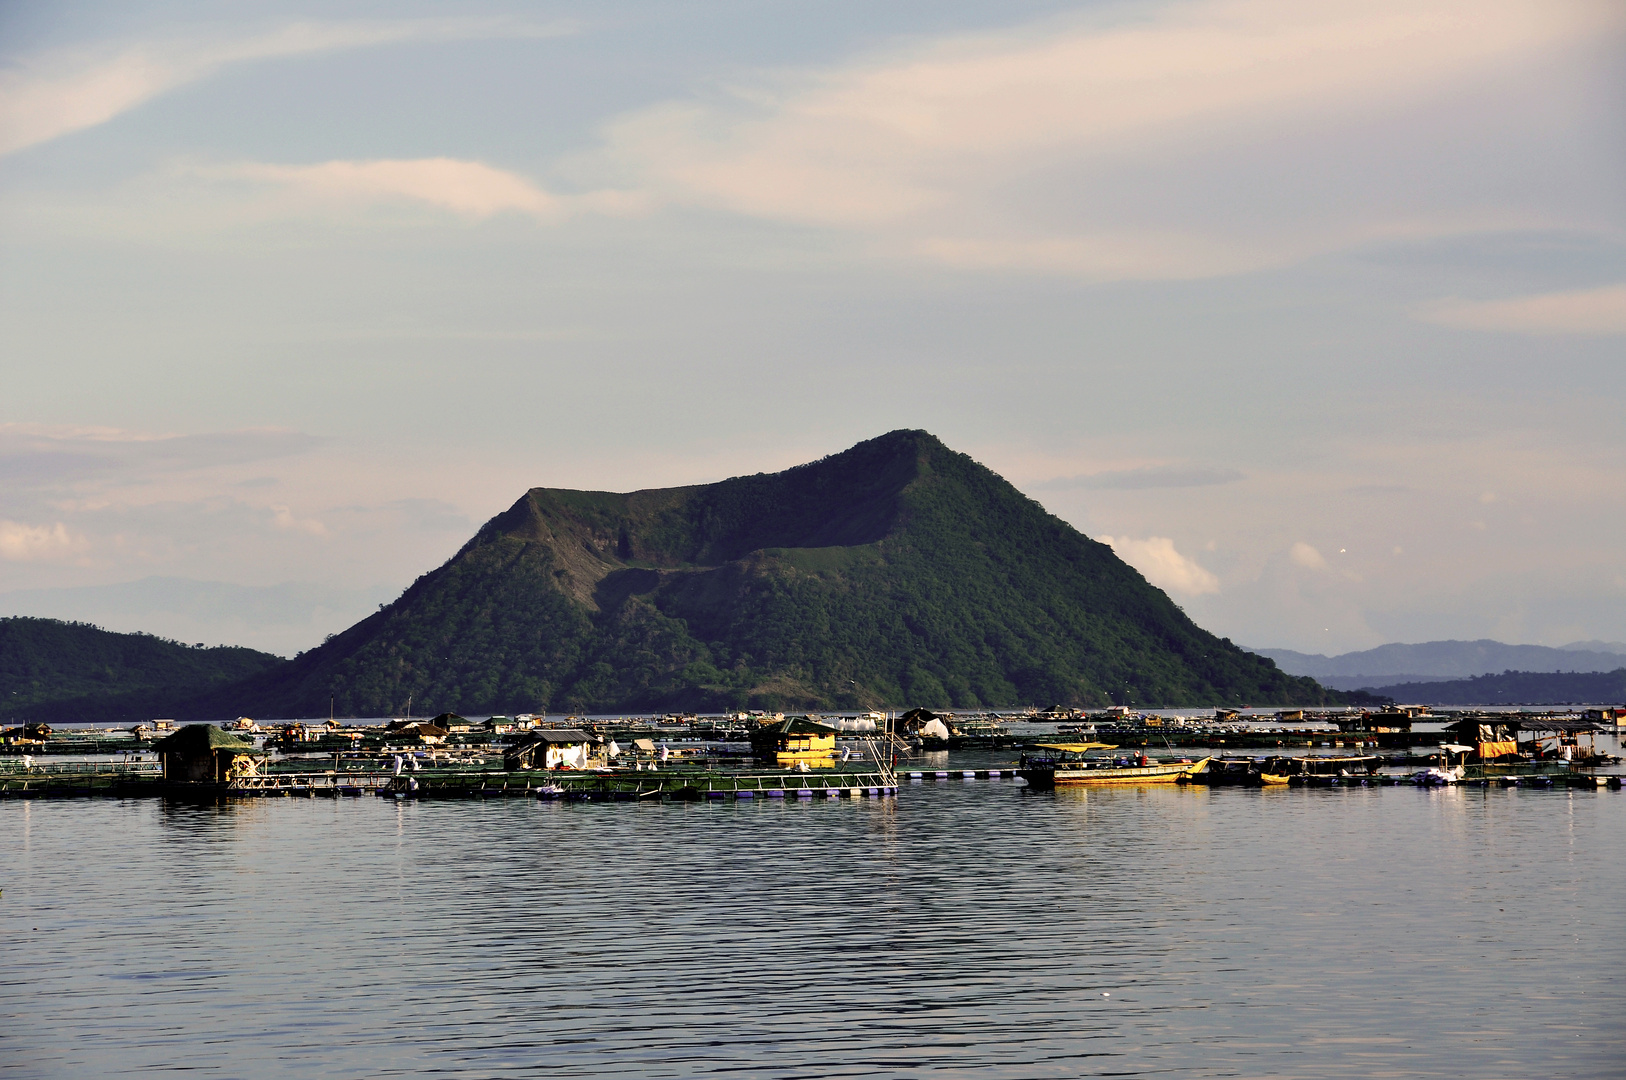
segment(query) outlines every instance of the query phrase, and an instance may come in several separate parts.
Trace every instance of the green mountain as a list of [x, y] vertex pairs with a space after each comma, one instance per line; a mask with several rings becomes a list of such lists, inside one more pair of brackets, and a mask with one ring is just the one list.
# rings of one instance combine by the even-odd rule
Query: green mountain
[[347, 715], [399, 714], [412, 697], [414, 713], [759, 708], [848, 708], [903, 704], [968, 708], [1025, 703], [1102, 705], [1319, 704], [1338, 699], [1309, 679], [1286, 676], [1269, 661], [1203, 631], [1105, 546], [1086, 538], [987, 469], [921, 431], [896, 431], [808, 465], [701, 486], [619, 493], [534, 489], [483, 527], [449, 562], [415, 582], [396, 602], [287, 665], [193, 704], [197, 711], [271, 716], [326, 715], [330, 705]]
[[285, 664], [281, 657], [241, 647], [196, 648], [146, 634], [113, 633], [88, 624], [29, 617], [0, 618], [0, 715], [8, 722], [21, 720], [118, 722], [151, 719], [209, 687], [232, 683]]

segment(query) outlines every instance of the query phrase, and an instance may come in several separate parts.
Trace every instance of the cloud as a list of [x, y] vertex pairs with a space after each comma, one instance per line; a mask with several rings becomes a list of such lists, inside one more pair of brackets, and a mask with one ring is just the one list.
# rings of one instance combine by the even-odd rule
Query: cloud
[[1426, 321], [1465, 329], [1510, 332], [1538, 335], [1583, 335], [1602, 336], [1626, 334], [1626, 283], [1585, 290], [1551, 293], [1489, 301], [1445, 301], [1419, 314]]
[[244, 179], [288, 187], [317, 199], [365, 203], [381, 200], [402, 200], [420, 202], [474, 218], [485, 218], [510, 210], [542, 219], [554, 218], [560, 211], [559, 201], [521, 176], [477, 162], [442, 158], [407, 160], [333, 161], [304, 167], [251, 163], [194, 170], [205, 176]]
[[1219, 485], [1236, 482], [1245, 478], [1243, 473], [1233, 468], [1197, 466], [1159, 465], [1122, 470], [1107, 471], [1055, 479], [1036, 485], [1037, 490], [1105, 489], [1134, 490], [1161, 488], [1180, 488]]
[[573, 32], [571, 23], [532, 24], [490, 19], [426, 19], [389, 21], [299, 22], [250, 36], [131, 42], [105, 45], [98, 49], [62, 51], [27, 58], [0, 74], [0, 156], [100, 124], [175, 88], [208, 78], [227, 66], [262, 60], [415, 41], [560, 36]]
[[1187, 596], [1195, 596], [1220, 592], [1218, 578], [1192, 560], [1178, 553], [1171, 538], [1153, 536], [1143, 540], [1121, 537], [1102, 536], [1097, 539], [1112, 547], [1115, 553], [1141, 573], [1152, 584], [1169, 592]]
[[314, 519], [306, 519], [297, 517], [290, 508], [284, 505], [272, 505], [271, 509], [274, 526], [280, 529], [302, 532], [312, 535], [324, 537], [328, 535], [328, 529], [321, 521]]
[[30, 561], [62, 558], [82, 551], [86, 546], [84, 538], [71, 533], [65, 524], [60, 522], [46, 526], [33, 526], [0, 519], [0, 559], [15, 561]]
[[0, 424], [0, 478], [14, 491], [20, 488], [74, 483], [117, 475], [126, 479], [137, 476], [181, 472], [287, 457], [307, 452], [322, 443], [317, 437], [284, 429], [254, 429], [186, 435], [154, 435], [109, 428], [77, 428], [22, 424]]
[[1295, 542], [1289, 550], [1289, 556], [1293, 563], [1302, 567], [1313, 569], [1324, 569], [1327, 565], [1325, 559], [1317, 549], [1305, 542]]
[[[1485, 179], [1480, 155], [1498, 156], [1540, 128], [1517, 119], [1464, 127], [1445, 103], [1469, 84], [1482, 94], [1506, 71], [1565, 50], [1585, 50], [1626, 23], [1618, 6], [1588, 0], [1199, 0], [1160, 5], [1151, 16], [1114, 25], [1052, 21], [1014, 31], [937, 41], [829, 71], [795, 74], [725, 94], [651, 107], [610, 125], [603, 149], [575, 165], [674, 204], [711, 207], [772, 220], [857, 231], [890, 252], [965, 267], [1033, 269], [1102, 278], [1176, 278], [1242, 271], [1370, 242], [1559, 223], [1572, 208], [1564, 201], [1461, 197]], [[1452, 137], [1449, 155], [1427, 131], [1429, 123]]]

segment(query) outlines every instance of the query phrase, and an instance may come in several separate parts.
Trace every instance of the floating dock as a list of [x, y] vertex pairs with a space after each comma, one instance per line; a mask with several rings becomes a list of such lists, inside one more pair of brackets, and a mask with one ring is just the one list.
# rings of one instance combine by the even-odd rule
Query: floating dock
[[404, 799], [446, 799], [524, 797], [586, 801], [701, 801], [713, 799], [882, 797], [896, 794], [898, 778], [889, 770], [866, 767], [809, 770], [767, 770], [745, 771], [705, 769], [552, 771], [536, 770], [509, 771], [457, 768], [407, 770], [399, 774], [381, 770], [270, 771], [221, 783], [185, 783], [163, 780], [156, 762], [98, 763], [51, 763], [0, 771], [0, 797], [37, 798], [100, 796], [127, 797], [162, 796], [186, 798], [353, 797], [367, 794]]

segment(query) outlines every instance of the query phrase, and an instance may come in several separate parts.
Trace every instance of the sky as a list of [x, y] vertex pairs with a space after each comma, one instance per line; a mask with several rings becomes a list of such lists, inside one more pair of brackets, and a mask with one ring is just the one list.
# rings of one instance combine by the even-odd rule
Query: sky
[[1626, 6], [1603, 0], [1181, 0], [1174, 2], [659, 0], [624, 2], [9, 2], [0, 6], [0, 614], [46, 615], [293, 655], [387, 602], [533, 485], [632, 491], [787, 468], [896, 428], [926, 428], [1120, 554], [1206, 628], [1245, 644], [1331, 654], [1396, 641], [1488, 637], [1519, 644], [1626, 638]]

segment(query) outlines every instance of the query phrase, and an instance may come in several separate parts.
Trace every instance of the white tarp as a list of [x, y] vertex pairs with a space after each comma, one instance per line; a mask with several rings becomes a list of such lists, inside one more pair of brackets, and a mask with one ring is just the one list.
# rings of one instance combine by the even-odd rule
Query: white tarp
[[563, 746], [548, 746], [545, 756], [545, 768], [554, 768], [561, 764], [578, 769], [587, 768], [588, 750], [585, 744]]
[[934, 718], [922, 726], [917, 733], [921, 738], [933, 738], [948, 739], [951, 733], [940, 718]]

